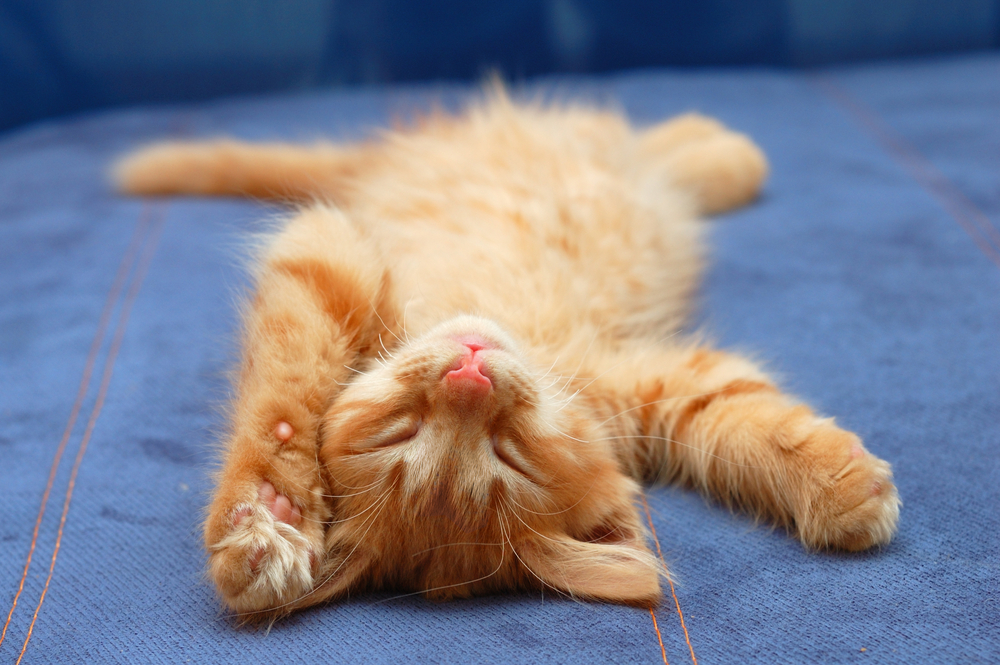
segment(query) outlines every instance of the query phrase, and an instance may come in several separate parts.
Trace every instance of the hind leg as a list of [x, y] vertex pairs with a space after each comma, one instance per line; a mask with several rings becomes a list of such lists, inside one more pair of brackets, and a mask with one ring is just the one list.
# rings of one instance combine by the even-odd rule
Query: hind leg
[[350, 373], [346, 366], [353, 364], [394, 317], [388, 307], [387, 279], [375, 252], [340, 213], [325, 207], [302, 211], [273, 239], [263, 259], [255, 296], [247, 313], [243, 361], [231, 414], [231, 432], [227, 438], [218, 482], [205, 525], [210, 574], [225, 604], [240, 614], [268, 613], [301, 600], [313, 589], [315, 573], [323, 563], [325, 526], [331, 515], [317, 458], [319, 421]]
[[641, 136], [643, 154], [660, 168], [664, 168], [673, 184], [693, 194], [703, 214], [720, 213], [746, 204], [755, 199], [768, 175], [768, 164], [763, 152], [746, 136], [729, 130], [719, 122], [696, 114], [688, 114], [663, 123], [648, 130]]

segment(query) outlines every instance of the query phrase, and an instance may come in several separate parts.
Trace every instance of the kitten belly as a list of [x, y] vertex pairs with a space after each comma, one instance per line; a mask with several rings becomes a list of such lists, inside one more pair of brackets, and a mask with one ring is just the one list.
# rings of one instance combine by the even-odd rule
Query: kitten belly
[[419, 334], [456, 315], [472, 314], [489, 318], [525, 341], [553, 341], [574, 336], [579, 329], [599, 328], [611, 336], [657, 334], [680, 327], [688, 311], [702, 265], [699, 237], [701, 221], [687, 220], [663, 226], [655, 234], [633, 234], [646, 236], [641, 246], [633, 238], [608, 236], [580, 239], [573, 253], [540, 239], [513, 238], [498, 234], [471, 237], [462, 235], [429, 244], [417, 236], [388, 243], [394, 293], [408, 332]]

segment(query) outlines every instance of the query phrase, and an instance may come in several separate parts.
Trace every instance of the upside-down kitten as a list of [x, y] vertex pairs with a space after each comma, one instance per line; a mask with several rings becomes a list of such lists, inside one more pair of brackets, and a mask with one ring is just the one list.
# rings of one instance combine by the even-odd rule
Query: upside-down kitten
[[753, 200], [767, 174], [766, 159], [751, 141], [706, 118], [689, 114], [638, 132], [617, 114], [579, 108], [517, 105], [501, 91], [459, 117], [432, 116], [417, 127], [359, 145], [302, 147], [223, 142], [155, 145], [125, 159], [115, 172], [122, 191], [141, 194], [243, 195], [304, 203], [268, 241], [259, 259], [256, 292], [246, 309], [243, 351], [223, 463], [205, 529], [211, 575], [225, 604], [242, 615], [269, 617], [362, 590], [388, 589], [421, 592], [438, 599], [548, 587], [573, 596], [630, 604], [656, 603], [665, 569], [649, 551], [636, 503], [641, 481], [679, 482], [790, 529], [809, 547], [860, 550], [890, 541], [900, 506], [888, 464], [866, 451], [859, 439], [785, 394], [750, 360], [678, 338], [702, 267], [702, 214], [724, 211]]

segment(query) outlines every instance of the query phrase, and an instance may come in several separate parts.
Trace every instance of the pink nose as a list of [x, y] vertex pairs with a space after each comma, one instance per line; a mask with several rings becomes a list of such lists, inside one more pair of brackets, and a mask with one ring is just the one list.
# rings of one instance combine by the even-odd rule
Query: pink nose
[[446, 373], [444, 378], [448, 383], [456, 388], [478, 392], [485, 392], [491, 390], [492, 382], [487, 375], [488, 371], [484, 364], [483, 351], [487, 347], [477, 339], [463, 339], [459, 341], [469, 350], [457, 358]]

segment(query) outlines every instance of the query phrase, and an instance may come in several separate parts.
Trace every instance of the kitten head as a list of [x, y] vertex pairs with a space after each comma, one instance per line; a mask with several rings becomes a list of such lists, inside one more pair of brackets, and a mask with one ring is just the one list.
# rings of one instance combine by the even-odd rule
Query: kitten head
[[580, 405], [551, 389], [514, 341], [489, 320], [460, 317], [444, 323], [418, 339], [398, 345], [384, 362], [374, 362], [341, 393], [324, 420], [321, 455], [334, 503], [334, 519], [327, 536], [328, 559], [320, 573], [318, 594], [328, 597], [363, 588], [407, 590], [442, 599], [513, 590], [553, 589], [574, 596], [634, 604], [656, 602], [663, 568], [644, 546], [645, 534], [634, 505], [638, 486], [619, 471], [614, 455]]

